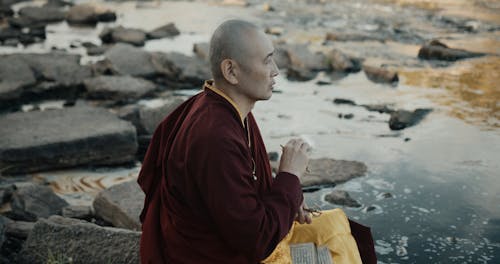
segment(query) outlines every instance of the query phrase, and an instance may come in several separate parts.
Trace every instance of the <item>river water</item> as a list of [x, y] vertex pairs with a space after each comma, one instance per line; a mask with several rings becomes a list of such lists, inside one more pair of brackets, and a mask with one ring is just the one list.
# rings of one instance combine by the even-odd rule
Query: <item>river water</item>
[[[310, 82], [290, 82], [284, 76], [284, 71], [277, 79], [276, 91], [270, 101], [257, 103], [254, 112], [269, 151], [279, 151], [279, 145], [293, 137], [304, 136], [314, 144], [313, 158], [325, 157], [365, 162], [368, 168], [367, 175], [334, 187], [348, 192], [363, 205], [358, 209], [344, 208], [348, 216], [372, 227], [379, 263], [500, 263], [500, 115], [499, 111], [500, 86], [500, 37], [496, 30], [472, 36], [454, 33], [446, 33], [454, 47], [495, 54], [487, 57], [459, 62], [444, 68], [402, 66], [397, 68], [400, 76], [400, 81], [397, 87], [374, 84], [361, 73], [351, 74], [328, 85], [316, 86], [316, 80], [328, 78], [325, 74]], [[117, 22], [111, 24], [150, 30], [173, 20], [183, 34], [175, 38], [149, 41], [144, 48], [150, 51], [176, 51], [191, 55], [192, 43], [208, 41], [212, 29], [224, 19], [237, 17], [261, 23], [261, 6], [256, 4], [249, 7], [226, 6], [196, 1], [192, 2], [100, 3], [119, 13]], [[98, 191], [117, 183], [136, 179], [140, 164], [132, 168], [114, 168], [91, 170], [80, 169], [30, 174], [27, 179], [49, 182], [56, 192], [73, 204], [89, 204]], [[411, 10], [416, 7], [437, 10], [445, 15], [466, 16], [499, 24], [500, 18], [490, 11], [500, 8], [496, 1], [462, 1], [394, 1], [372, 1], [379, 5], [396, 5]], [[95, 28], [71, 28], [65, 22], [48, 26], [47, 42], [23, 48], [0, 47], [0, 53], [27, 52], [47, 52], [51, 47], [68, 48], [70, 43], [77, 41], [91, 41], [99, 45], [98, 34], [104, 26], [100, 24]], [[432, 112], [418, 125], [396, 132], [390, 130], [388, 125], [389, 115], [370, 112], [361, 107], [332, 104], [335, 98], [351, 99], [360, 104], [389, 104], [399, 109], [433, 108]], [[374, 48], [396, 50], [401, 56], [416, 57], [419, 45], [387, 42], [389, 43], [339, 43], [338, 47], [353, 54]], [[326, 209], [336, 207], [323, 200], [332, 188], [306, 194], [307, 203]], [[318, 38], [312, 33], [298, 30], [289, 36], [297, 41], [308, 40], [314, 45]], [[352, 119], [339, 119], [338, 114], [354, 114]], [[84, 54], [84, 48], [67, 49], [74, 53]], [[82, 63], [101, 59], [83, 56]], [[353, 1], [364, 5], [371, 1]], [[471, 5], [470, 13], [462, 10]]]

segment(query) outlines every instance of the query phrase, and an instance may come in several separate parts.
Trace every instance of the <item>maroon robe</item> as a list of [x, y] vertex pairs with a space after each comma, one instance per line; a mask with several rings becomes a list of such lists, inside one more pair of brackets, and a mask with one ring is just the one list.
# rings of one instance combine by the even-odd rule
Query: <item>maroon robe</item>
[[[250, 112], [247, 117], [248, 134], [237, 111], [226, 99], [208, 88], [182, 104], [159, 125], [154, 134], [143, 163], [138, 182], [146, 195], [144, 207], [141, 216], [143, 233], [141, 237], [140, 252], [142, 263], [257, 263], [269, 255], [290, 229], [303, 198], [299, 179], [294, 175], [282, 172], [273, 179], [265, 147], [255, 120]], [[257, 179], [254, 179], [253, 170]]]

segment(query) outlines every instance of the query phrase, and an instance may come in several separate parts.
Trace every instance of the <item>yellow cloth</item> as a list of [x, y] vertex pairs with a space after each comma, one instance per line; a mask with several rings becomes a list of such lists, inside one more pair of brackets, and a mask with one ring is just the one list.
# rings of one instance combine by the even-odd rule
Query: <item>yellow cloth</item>
[[291, 258], [289, 244], [313, 242], [317, 246], [327, 245], [330, 251], [334, 264], [351, 264], [362, 263], [355, 239], [351, 234], [350, 226], [347, 218], [344, 212], [340, 209], [334, 209], [332, 210], [322, 211], [321, 215], [313, 218], [311, 224], [302, 224], [294, 223], [290, 232], [278, 245], [271, 255], [262, 262], [264, 264], [287, 264], [292, 263]]

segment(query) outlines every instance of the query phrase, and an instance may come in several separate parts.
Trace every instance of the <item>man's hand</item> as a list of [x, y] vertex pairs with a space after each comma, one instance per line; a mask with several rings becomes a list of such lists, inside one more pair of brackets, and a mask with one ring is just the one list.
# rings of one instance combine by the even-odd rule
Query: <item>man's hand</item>
[[308, 211], [304, 210], [308, 208], [304, 201], [300, 207], [295, 220], [299, 222], [301, 224], [308, 223], [306, 224], [311, 224], [312, 222], [312, 218], [311, 213], [307, 212]]
[[280, 162], [279, 171], [287, 172], [295, 175], [300, 178], [304, 173], [307, 167], [309, 158], [308, 152], [310, 151], [310, 146], [304, 140], [300, 139], [292, 139], [284, 146], [282, 146], [282, 154]]

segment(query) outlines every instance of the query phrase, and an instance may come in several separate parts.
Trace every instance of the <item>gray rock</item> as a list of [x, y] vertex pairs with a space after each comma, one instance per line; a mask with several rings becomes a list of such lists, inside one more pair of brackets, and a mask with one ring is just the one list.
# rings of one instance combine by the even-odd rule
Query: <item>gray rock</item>
[[355, 161], [337, 160], [325, 158], [321, 158], [319, 159], [312, 159], [309, 161], [308, 170], [302, 178], [301, 181], [302, 186], [306, 187], [317, 186], [331, 186], [336, 184], [345, 182], [351, 179], [362, 176], [366, 173], [367, 169], [366, 165], [361, 162]]
[[381, 104], [368, 104], [366, 105], [361, 105], [367, 109], [368, 111], [372, 111], [382, 113], [390, 114], [396, 111], [387, 105]]
[[347, 56], [347, 55], [336, 49], [333, 50], [327, 54], [327, 59], [332, 71], [347, 72], [345, 73], [352, 72], [357, 72], [361, 69], [359, 61], [358, 61]]
[[432, 109], [416, 109], [415, 111], [399, 110], [396, 111], [391, 113], [391, 116], [389, 122], [389, 126], [391, 130], [399, 130], [412, 126], [417, 125], [420, 121], [424, 119], [424, 117], [432, 111]]
[[363, 70], [368, 79], [372, 81], [377, 83], [381, 83], [396, 84], [399, 80], [397, 72], [387, 69], [379, 67], [375, 67], [367, 65], [363, 65]]
[[34, 222], [18, 221], [11, 221], [5, 224], [5, 234], [8, 236], [12, 236], [23, 239], [26, 239], [33, 228], [35, 223]]
[[274, 54], [273, 55], [274, 60], [279, 69], [286, 69], [290, 67], [291, 66], [291, 62], [287, 51], [285, 47], [281, 45], [276, 45]]
[[155, 29], [147, 34], [148, 39], [159, 39], [167, 37], [172, 37], [176, 36], [180, 34], [180, 32], [177, 28], [174, 23], [169, 23], [165, 25]]
[[422, 59], [431, 60], [435, 60], [454, 61], [462, 59], [484, 56], [486, 54], [482, 53], [472, 52], [460, 49], [456, 49], [450, 48], [446, 45], [436, 40], [434, 40], [429, 43], [425, 45], [420, 49], [418, 54], [418, 58]]
[[169, 65], [170, 68], [167, 69], [166, 74], [174, 81], [183, 83], [187, 86], [179, 88], [198, 88], [202, 86], [205, 80], [210, 79], [211, 75], [210, 68], [207, 62], [200, 59], [196, 57], [192, 57], [179, 53], [175, 52], [171, 52], [166, 54], [156, 53], [153, 55], [161, 61], [167, 61], [162, 65]]
[[334, 190], [329, 194], [325, 195], [325, 200], [333, 204], [341, 205], [349, 207], [357, 207], [355, 208], [361, 207], [361, 204], [352, 198], [350, 196], [348, 192], [341, 190]]
[[110, 100], [122, 102], [133, 101], [148, 95], [152, 93], [156, 89], [156, 85], [149, 81], [129, 76], [100, 76], [92, 78], [86, 79], [84, 83], [87, 93], [88, 98]]
[[81, 5], [76, 5], [70, 8], [66, 16], [66, 19], [69, 24], [85, 25], [89, 25], [93, 26], [100, 21], [107, 22], [116, 20], [116, 15], [114, 12], [107, 10], [102, 10], [95, 5], [91, 4], [79, 4]]
[[100, 46], [94, 45], [90, 46], [90, 45], [86, 47], [87, 53], [87, 55], [91, 56], [95, 56], [102, 55], [111, 47], [108, 45], [104, 45]]
[[324, 54], [320, 53], [314, 53], [310, 51], [307, 45], [301, 45], [298, 44], [294, 45], [290, 45], [286, 47], [287, 53], [290, 60], [291, 66], [299, 69], [303, 69], [311, 71], [319, 71], [328, 69], [327, 59]]
[[137, 121], [131, 120], [136, 127], [139, 134], [152, 135], [160, 122], [180, 105], [185, 101], [179, 98], [172, 98], [165, 101], [166, 102], [162, 106], [153, 108], [149, 107], [142, 107], [137, 110]]
[[151, 54], [139, 48], [134, 47], [128, 44], [118, 43], [110, 49], [106, 51], [105, 56], [109, 63], [112, 68], [111, 70], [121, 75], [127, 75], [145, 77], [150, 77], [155, 75], [157, 71], [153, 63]]
[[65, 12], [60, 9], [56, 7], [45, 6], [43, 7], [37, 7], [29, 6], [22, 8], [18, 11], [19, 15], [26, 18], [35, 23], [40, 22], [57, 22], [65, 20]]
[[90, 220], [94, 214], [91, 206], [77, 205], [69, 205], [63, 208], [62, 209], [62, 215], [63, 217], [79, 219], [86, 220]]
[[46, 263], [49, 258], [49, 254], [63, 262], [67, 262], [70, 257], [71, 263], [80, 264], [92, 264], [113, 263], [134, 264], [139, 263], [139, 250], [140, 232], [116, 228], [102, 227], [84, 221], [57, 216], [53, 216], [48, 219], [42, 219], [37, 222], [25, 243], [20, 255], [20, 263], [40, 264]]
[[0, 216], [0, 248], [2, 248], [2, 246], [6, 239], [6, 232], [7, 226], [9, 222], [13, 222], [10, 219], [1, 215]]
[[326, 34], [326, 38], [325, 36], [326, 41], [343, 41], [341, 42], [348, 41], [358, 42], [365, 41], [377, 41], [382, 42], [386, 41], [383, 38], [362, 33], [356, 33], [336, 32], [331, 32]]
[[104, 165], [130, 162], [134, 157], [137, 148], [136, 131], [132, 124], [122, 120], [107, 110], [86, 106], [77, 106], [58, 110], [36, 111], [24, 113], [20, 112], [0, 116], [0, 166], [5, 174], [20, 173], [48, 169], [68, 167], [86, 164]]
[[31, 69], [30, 65], [24, 60], [20, 57], [16, 56], [8, 55], [6, 56], [0, 56], [0, 101], [3, 105], [5, 101], [19, 98], [26, 87], [33, 85], [37, 82], [34, 74]]
[[93, 203], [95, 214], [106, 221], [110, 222], [116, 227], [120, 227], [135, 230], [141, 230], [141, 224], [139, 218], [143, 205], [145, 196], [136, 181], [131, 181], [113, 186], [100, 192], [96, 197]]
[[199, 58], [206, 61], [209, 59], [209, 52], [210, 44], [208, 43], [195, 43], [193, 46], [193, 51], [198, 57]]
[[309, 70], [309, 69], [302, 68], [291, 66], [289, 66], [287, 70], [287, 77], [289, 80], [296, 81], [308, 81], [313, 79], [317, 76], [317, 72]]
[[349, 105], [356, 106], [357, 104], [353, 101], [349, 99], [337, 98], [335, 98], [333, 102], [334, 104], [338, 104], [340, 105], [344, 104], [345, 105]]
[[106, 28], [101, 32], [99, 36], [103, 43], [113, 43], [120, 42], [127, 43], [131, 44], [135, 46], [144, 46], [146, 38], [146, 33], [142, 30], [138, 29], [126, 28], [121, 26], [114, 28]]

